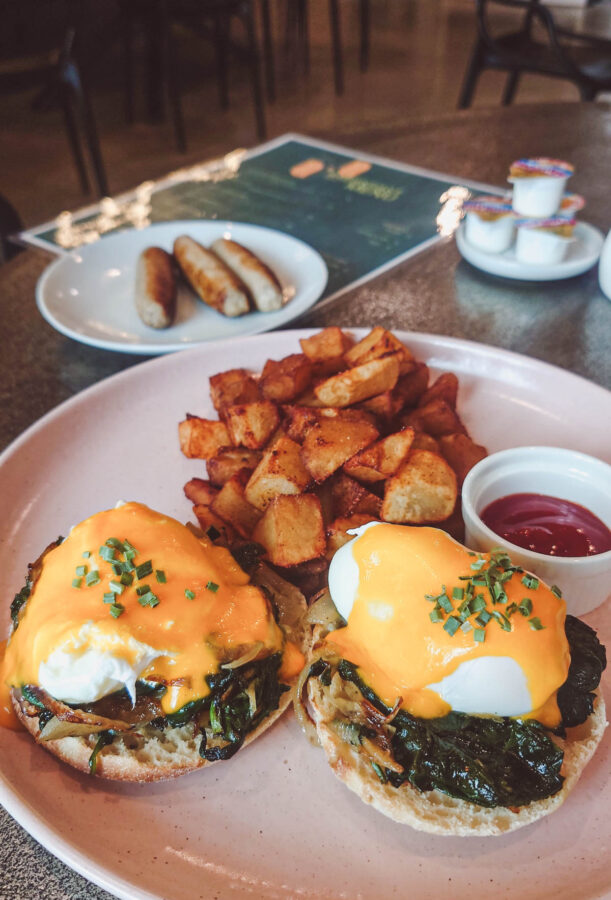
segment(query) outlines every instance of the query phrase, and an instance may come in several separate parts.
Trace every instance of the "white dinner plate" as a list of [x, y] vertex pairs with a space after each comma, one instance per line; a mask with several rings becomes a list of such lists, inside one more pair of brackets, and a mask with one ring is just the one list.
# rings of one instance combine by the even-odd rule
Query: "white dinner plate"
[[[138, 354], [156, 355], [222, 339], [255, 334], [275, 329], [291, 321], [309, 309], [322, 294], [328, 279], [327, 267], [321, 255], [306, 243], [290, 235], [257, 225], [211, 220], [193, 220], [155, 224], [141, 230], [132, 229], [103, 237], [97, 242], [72, 251], [52, 263], [40, 277], [36, 291], [37, 304], [42, 315], [58, 331], [80, 342], [105, 349]], [[239, 317], [229, 318], [206, 306], [185, 283], [179, 285], [175, 323], [167, 329], [156, 329], [146, 326], [137, 315], [134, 300], [135, 273], [138, 256], [147, 246], [159, 246], [171, 253], [174, 241], [180, 234], [187, 234], [206, 247], [220, 237], [230, 238], [246, 246], [275, 272], [283, 288], [285, 303], [281, 310], [265, 313], [255, 311]]]
[[467, 240], [465, 233], [465, 225], [463, 222], [456, 233], [456, 244], [463, 258], [476, 267], [490, 274], [518, 280], [543, 281], [561, 280], [583, 274], [596, 264], [600, 256], [604, 239], [599, 229], [585, 222], [578, 222], [574, 230], [574, 242], [570, 245], [566, 258], [559, 263], [539, 265], [522, 263], [516, 259], [515, 244], [504, 252], [499, 254], [490, 253], [477, 248]]
[[[120, 897], [135, 900], [194, 900], [201, 897], [233, 900], [237, 897], [315, 900], [378, 900], [392, 897], [527, 900], [552, 897], [580, 900], [603, 897], [609, 887], [608, 851], [611, 838], [611, 740], [608, 734], [574, 792], [558, 812], [522, 830], [495, 838], [442, 838], [395, 824], [359, 800], [334, 777], [321, 751], [308, 744], [290, 711], [262, 737], [231, 760], [165, 784], [131, 785], [93, 780], [60, 763], [23, 734], [0, 729], [0, 801], [37, 840], [79, 872]], [[0, 492], [4, 524], [0, 552], [0, 593], [8, 628], [8, 600], [22, 584], [26, 566], [53, 539], [81, 519], [122, 499], [137, 499], [186, 521], [192, 514], [181, 485], [204, 472], [201, 462], [180, 455], [176, 425], [188, 412], [210, 417], [214, 415], [206, 390], [207, 376], [238, 364], [259, 371], [266, 360], [300, 351], [298, 338], [313, 331], [289, 331], [217, 344], [143, 363], [104, 381], [64, 403], [29, 429], [0, 458]], [[522, 444], [577, 448], [611, 462], [611, 394], [590, 382], [535, 360], [483, 345], [430, 335], [398, 334], [436, 372], [450, 369], [460, 375], [459, 410], [473, 437], [493, 451]], [[604, 640], [611, 640], [609, 606], [587, 616]]]

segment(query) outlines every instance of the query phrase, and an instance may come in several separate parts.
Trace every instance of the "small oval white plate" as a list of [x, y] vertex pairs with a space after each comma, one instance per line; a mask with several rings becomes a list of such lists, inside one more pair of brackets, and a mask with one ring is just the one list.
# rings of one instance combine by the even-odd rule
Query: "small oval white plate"
[[[75, 250], [55, 261], [47, 268], [39, 280], [36, 291], [37, 304], [43, 317], [62, 334], [86, 344], [106, 349], [137, 354], [155, 355], [179, 350], [220, 339], [256, 334], [274, 329], [291, 321], [309, 309], [321, 295], [327, 283], [328, 271], [322, 256], [307, 244], [289, 235], [261, 226], [223, 221], [193, 220], [156, 224], [141, 230], [131, 230], [107, 236], [94, 243]], [[185, 284], [179, 288], [176, 321], [169, 329], [156, 330], [145, 325], [136, 312], [134, 300], [135, 273], [138, 256], [147, 246], [159, 246], [171, 253], [174, 239], [182, 234], [187, 234], [207, 247], [219, 237], [227, 237], [241, 243], [261, 258], [276, 274], [288, 299], [282, 309], [268, 313], [254, 312], [235, 318], [228, 318], [207, 307]]]
[[477, 268], [490, 274], [518, 280], [543, 281], [561, 280], [582, 274], [595, 265], [599, 258], [603, 243], [603, 236], [599, 229], [585, 222], [580, 222], [575, 226], [574, 233], [575, 241], [571, 244], [566, 258], [560, 263], [552, 265], [532, 265], [521, 263], [516, 258], [514, 245], [501, 254], [488, 253], [472, 245], [466, 238], [464, 223], [460, 226], [456, 233], [457, 248], [464, 259]]

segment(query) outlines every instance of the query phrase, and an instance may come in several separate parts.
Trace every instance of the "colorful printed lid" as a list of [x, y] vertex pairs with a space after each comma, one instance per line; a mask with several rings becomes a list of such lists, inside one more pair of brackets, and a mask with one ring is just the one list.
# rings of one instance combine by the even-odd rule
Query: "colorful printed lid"
[[482, 195], [468, 200], [463, 203], [463, 209], [467, 212], [472, 212], [499, 215], [513, 215], [511, 200], [506, 197], [489, 195]]
[[550, 217], [535, 218], [531, 217], [520, 217], [516, 218], [516, 225], [518, 228], [551, 230], [571, 228], [576, 224], [576, 219], [566, 215], [560, 215], [558, 214]]
[[542, 157], [537, 158], [522, 158], [512, 163], [510, 167], [510, 176], [520, 177], [531, 176], [562, 177], [566, 178], [571, 176], [574, 172], [574, 166], [567, 162], [550, 158]]

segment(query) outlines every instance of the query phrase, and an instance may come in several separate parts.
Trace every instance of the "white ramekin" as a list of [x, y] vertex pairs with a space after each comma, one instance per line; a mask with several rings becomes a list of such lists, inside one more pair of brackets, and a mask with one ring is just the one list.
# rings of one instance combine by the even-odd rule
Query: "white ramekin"
[[560, 207], [567, 183], [568, 177], [543, 175], [541, 176], [515, 176], [508, 179], [513, 186], [512, 203], [514, 211], [520, 215], [538, 217], [544, 217], [556, 214]]
[[484, 219], [475, 211], [467, 211], [465, 219], [465, 235], [470, 244], [486, 252], [493, 253], [501, 253], [508, 249], [513, 242], [515, 230], [514, 217], [510, 214], [500, 216], [494, 219]]
[[550, 447], [523, 447], [498, 452], [487, 457], [475, 465], [468, 474], [462, 487], [462, 508], [465, 525], [465, 542], [471, 549], [486, 551], [499, 546], [505, 546], [514, 562], [537, 575], [549, 585], [555, 584], [561, 589], [569, 614], [583, 615], [599, 606], [611, 596], [611, 551], [588, 557], [552, 557], [521, 548], [501, 538], [481, 520], [480, 513], [493, 501], [514, 493], [536, 493], [565, 499], [585, 507], [611, 528], [611, 465], [579, 452]]
[[515, 251], [516, 258], [519, 262], [530, 265], [554, 265], [560, 263], [565, 257], [571, 244], [575, 239], [571, 237], [564, 237], [551, 230], [533, 227], [518, 221], [517, 226], [517, 235]]

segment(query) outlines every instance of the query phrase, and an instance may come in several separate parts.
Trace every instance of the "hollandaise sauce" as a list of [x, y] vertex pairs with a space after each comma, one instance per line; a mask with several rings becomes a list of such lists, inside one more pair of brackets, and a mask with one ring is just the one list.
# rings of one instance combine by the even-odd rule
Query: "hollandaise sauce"
[[555, 693], [566, 680], [571, 656], [564, 628], [566, 612], [560, 593], [511, 563], [506, 554], [475, 554], [438, 529], [379, 523], [361, 528], [356, 538], [338, 551], [332, 563], [329, 578], [331, 594], [348, 625], [330, 633], [325, 640], [340, 657], [357, 665], [363, 681], [391, 708], [399, 698], [402, 709], [421, 718], [442, 717], [452, 710], [478, 715], [531, 717], [552, 728], [561, 721]]
[[40, 686], [54, 698], [75, 705], [94, 702], [114, 691], [126, 688], [133, 697], [137, 678], [167, 686], [160, 703], [164, 714], [172, 714], [192, 701], [209, 695], [208, 677], [229, 661], [283, 654], [279, 677], [289, 679], [304, 665], [300, 651], [286, 640], [263, 591], [252, 583], [228, 550], [196, 535], [177, 521], [134, 502], [96, 514], [72, 529], [68, 537], [42, 559], [42, 568], [3, 655], [0, 706], [3, 724], [10, 724], [9, 688], [28, 684]]

